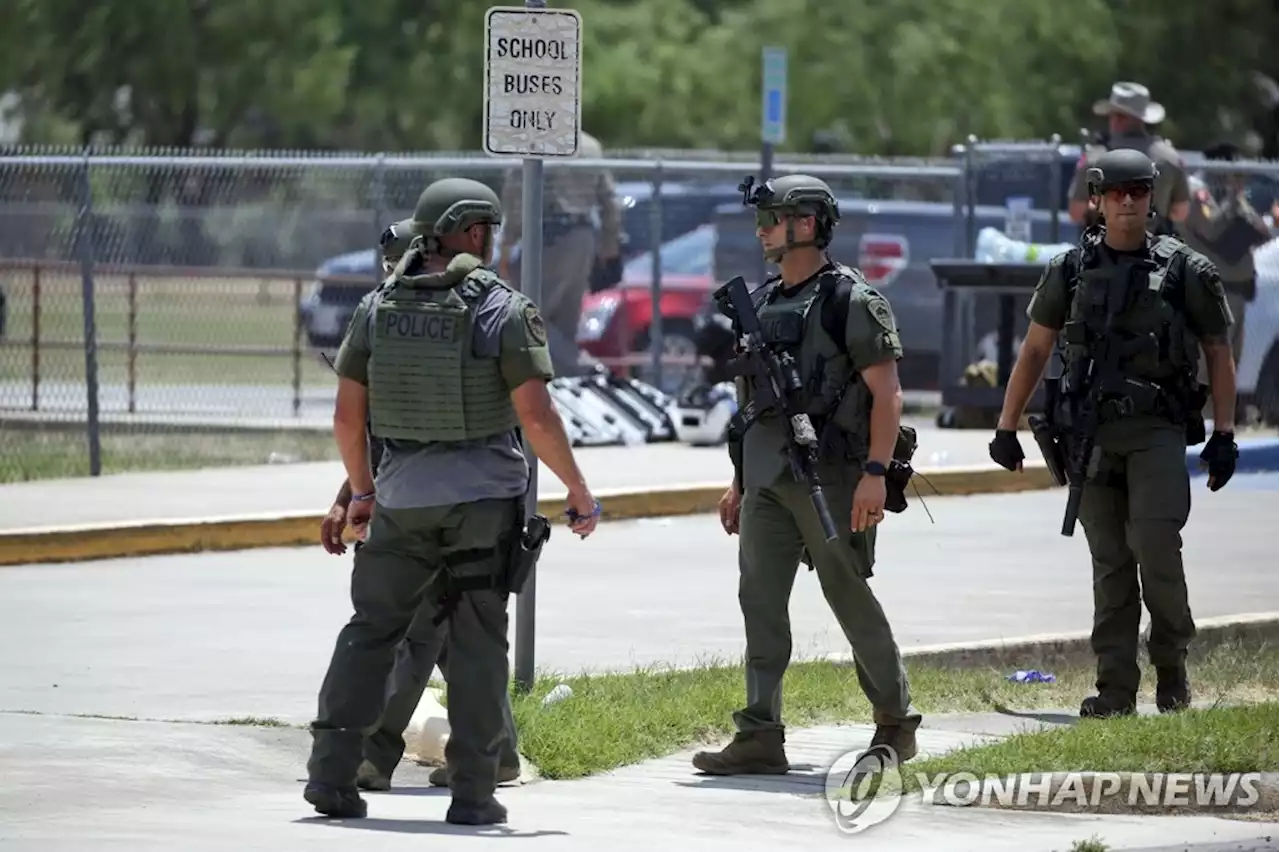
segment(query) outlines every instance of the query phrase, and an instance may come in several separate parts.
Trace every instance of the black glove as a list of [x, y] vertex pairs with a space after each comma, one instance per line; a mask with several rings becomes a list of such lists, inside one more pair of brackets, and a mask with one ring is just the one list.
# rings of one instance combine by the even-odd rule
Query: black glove
[[1209, 489], [1215, 492], [1223, 487], [1231, 478], [1234, 473], [1238, 456], [1238, 448], [1234, 441], [1233, 433], [1215, 430], [1207, 442], [1200, 456], [1202, 469], [1207, 469], [1209, 477]]
[[1017, 470], [1020, 464], [1025, 458], [1024, 454], [1014, 430], [997, 429], [995, 437], [989, 444], [990, 457], [998, 464], [1008, 470], [1012, 471]]

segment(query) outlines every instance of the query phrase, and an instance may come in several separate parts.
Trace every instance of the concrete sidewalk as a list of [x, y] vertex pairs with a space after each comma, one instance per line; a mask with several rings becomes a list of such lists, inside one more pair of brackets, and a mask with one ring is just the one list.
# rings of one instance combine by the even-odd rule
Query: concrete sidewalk
[[[520, 848], [580, 852], [650, 852], [659, 848], [736, 852], [746, 849], [867, 850], [950, 852], [1048, 852], [1097, 835], [1113, 852], [1176, 843], [1179, 850], [1198, 849], [1194, 844], [1231, 842], [1233, 850], [1275, 849], [1275, 825], [1202, 816], [1161, 817], [1046, 814], [923, 805], [907, 797], [887, 820], [854, 836], [839, 832], [824, 796], [826, 768], [842, 753], [867, 747], [873, 729], [858, 724], [789, 731], [787, 746], [793, 770], [785, 777], [712, 778], [696, 774], [688, 762], [692, 750], [575, 781], [541, 781], [499, 790], [510, 812], [508, 825], [483, 828], [449, 826], [443, 820], [449, 792], [427, 786], [425, 768], [403, 764], [392, 792], [368, 795], [369, 817], [337, 822], [318, 817], [300, 797], [310, 736], [305, 730], [214, 726], [0, 714], [0, 800], [5, 802], [0, 844], [15, 852], [55, 849], [208, 852], [227, 850], [421, 850], [431, 834], [465, 839], [439, 841], [449, 848], [502, 848], [505, 841], [521, 838]], [[991, 713], [963, 717], [929, 716], [919, 734], [923, 756], [989, 740], [991, 733], [1009, 734], [1018, 723]]]

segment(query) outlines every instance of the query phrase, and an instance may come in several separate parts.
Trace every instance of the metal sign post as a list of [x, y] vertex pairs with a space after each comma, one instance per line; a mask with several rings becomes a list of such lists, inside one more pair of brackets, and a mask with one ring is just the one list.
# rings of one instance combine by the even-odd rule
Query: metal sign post
[[[770, 178], [773, 165], [774, 147], [784, 142], [785, 136], [787, 85], [787, 53], [785, 48], [767, 46], [762, 49], [761, 162], [759, 181], [761, 185]], [[759, 285], [767, 278], [765, 261], [761, 254], [758, 270]]]
[[[542, 285], [543, 225], [543, 157], [576, 157], [580, 146], [581, 108], [581, 15], [572, 9], [546, 9], [545, 0], [526, 0], [524, 7], [491, 7], [485, 17], [486, 57], [483, 150], [494, 157], [523, 157], [521, 292], [536, 304], [540, 301]], [[517, 597], [514, 678], [518, 689], [527, 693], [533, 685], [535, 664], [536, 568]], [[526, 504], [526, 519], [536, 511], [538, 496], [538, 461], [526, 440], [524, 451], [530, 467], [530, 483]]]

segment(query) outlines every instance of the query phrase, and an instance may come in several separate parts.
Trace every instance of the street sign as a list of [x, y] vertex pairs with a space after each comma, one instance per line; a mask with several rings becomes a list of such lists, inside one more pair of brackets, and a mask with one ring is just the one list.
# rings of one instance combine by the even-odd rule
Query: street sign
[[781, 145], [785, 138], [787, 82], [787, 53], [785, 48], [765, 47], [763, 53], [762, 96], [762, 114], [761, 137], [764, 144]]
[[485, 19], [486, 55], [483, 148], [492, 157], [574, 157], [579, 150], [581, 117], [581, 17], [576, 10], [517, 7], [495, 7], [488, 9]]

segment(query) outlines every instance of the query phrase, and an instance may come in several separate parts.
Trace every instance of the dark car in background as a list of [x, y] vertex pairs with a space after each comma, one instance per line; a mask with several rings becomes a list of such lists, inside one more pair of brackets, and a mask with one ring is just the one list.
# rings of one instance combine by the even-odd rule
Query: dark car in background
[[[299, 304], [304, 328], [310, 347], [328, 352], [336, 349], [359, 300], [379, 282], [381, 276], [379, 255], [373, 248], [342, 254], [325, 260], [316, 270], [316, 276]], [[662, 181], [660, 199], [661, 235], [665, 242], [695, 230], [712, 219], [717, 208], [742, 195], [734, 183], [726, 181], [699, 182], [677, 177]], [[621, 248], [624, 262], [653, 250], [654, 183], [646, 181], [624, 181], [615, 184], [625, 238]], [[512, 258], [513, 274], [518, 274], [520, 249], [518, 244]], [[623, 279], [634, 282], [634, 266], [632, 272]], [[673, 279], [667, 286], [678, 287]]]

